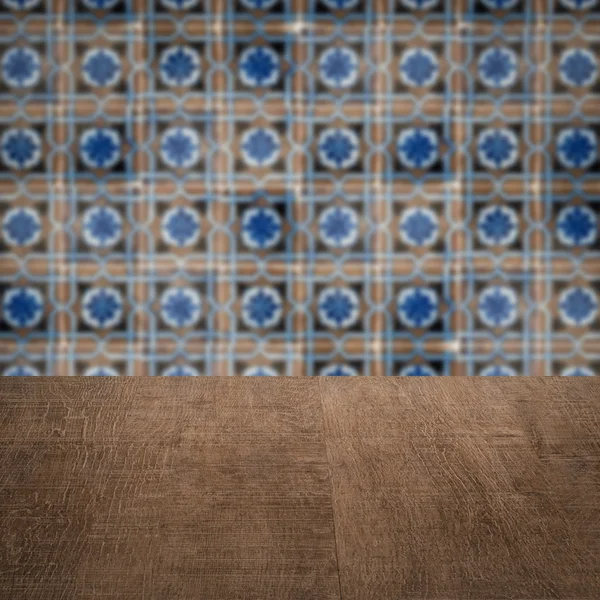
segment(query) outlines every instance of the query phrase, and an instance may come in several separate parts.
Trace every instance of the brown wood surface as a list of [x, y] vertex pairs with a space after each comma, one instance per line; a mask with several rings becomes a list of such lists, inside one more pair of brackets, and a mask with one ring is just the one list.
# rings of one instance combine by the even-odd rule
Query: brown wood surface
[[357, 378], [0, 378], [0, 598], [49, 600], [77, 598], [294, 600], [477, 599], [600, 599], [600, 380], [589, 378]]

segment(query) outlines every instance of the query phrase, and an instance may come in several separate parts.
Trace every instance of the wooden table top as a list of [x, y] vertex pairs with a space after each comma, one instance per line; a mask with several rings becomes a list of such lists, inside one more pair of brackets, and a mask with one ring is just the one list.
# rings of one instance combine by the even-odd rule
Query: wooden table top
[[459, 599], [600, 599], [600, 378], [356, 378], [11, 378], [0, 379], [0, 599], [92, 599], [313, 600]]

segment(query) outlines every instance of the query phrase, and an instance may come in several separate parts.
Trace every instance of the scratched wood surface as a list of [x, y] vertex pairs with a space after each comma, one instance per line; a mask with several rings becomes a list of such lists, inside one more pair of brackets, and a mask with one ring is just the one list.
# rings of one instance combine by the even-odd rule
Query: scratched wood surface
[[473, 599], [600, 598], [600, 381], [540, 379], [449, 378], [420, 381], [387, 378], [334, 381], [323, 377], [320, 385], [333, 487], [333, 498], [342, 599], [346, 600], [420, 598], [468, 600]]
[[333, 378], [1, 378], [0, 383], [0, 597], [14, 600], [75, 598], [263, 600], [312, 599], [378, 600], [407, 598], [440, 599], [600, 599], [600, 379]]
[[289, 379], [265, 383], [255, 378], [168, 379], [158, 378], [90, 379], [49, 378], [44, 381], [1, 382], [0, 437], [0, 590], [10, 599], [202, 599], [241, 598], [253, 600], [280, 599], [339, 598], [329, 476], [323, 434], [320, 402], [316, 382]]

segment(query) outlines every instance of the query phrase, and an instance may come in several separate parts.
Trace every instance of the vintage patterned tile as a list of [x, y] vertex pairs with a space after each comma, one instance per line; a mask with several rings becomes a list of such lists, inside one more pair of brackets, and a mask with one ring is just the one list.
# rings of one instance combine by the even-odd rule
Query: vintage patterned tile
[[598, 148], [600, 133], [600, 1], [589, 0], [0, 0], [0, 371], [7, 375], [65, 374], [120, 375], [579, 375], [600, 374], [600, 185]]

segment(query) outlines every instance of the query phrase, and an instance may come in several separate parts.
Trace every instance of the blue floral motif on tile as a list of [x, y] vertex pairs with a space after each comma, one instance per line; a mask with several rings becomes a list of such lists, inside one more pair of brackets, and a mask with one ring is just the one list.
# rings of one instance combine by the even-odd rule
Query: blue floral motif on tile
[[196, 83], [201, 76], [201, 68], [200, 57], [197, 51], [190, 47], [182, 46], [174, 46], [166, 49], [162, 53], [159, 66], [161, 79], [165, 85], [174, 87], [181, 86], [190, 86]]
[[161, 316], [164, 321], [169, 327], [178, 328], [183, 328], [190, 327], [196, 324], [201, 317], [202, 303], [201, 298], [198, 292], [192, 288], [186, 287], [173, 287], [168, 289], [161, 295], [160, 308]]
[[5, 292], [3, 300], [3, 312], [6, 322], [11, 326], [17, 328], [31, 328], [36, 326], [41, 320], [43, 316], [43, 299], [39, 289], [28, 287], [16, 287], [10, 289]]
[[253, 328], [270, 328], [276, 325], [279, 321], [281, 317], [283, 309], [283, 303], [279, 294], [275, 289], [268, 287], [252, 287], [245, 292], [242, 297], [242, 316], [247, 326]]
[[4, 55], [2, 59], [2, 72], [4, 81], [9, 87], [18, 88], [24, 88], [34, 86], [39, 81], [41, 74], [41, 63], [39, 53], [32, 48], [16, 47], [8, 50]]
[[82, 67], [82, 75], [87, 84], [91, 86], [103, 87], [107, 87], [115, 85], [121, 77], [121, 68], [120, 59], [117, 53], [103, 48], [96, 48], [89, 51], [84, 57]]
[[4, 239], [7, 244], [15, 246], [27, 246], [33, 244], [39, 239], [42, 228], [39, 214], [34, 210], [30, 208], [22, 208], [18, 207], [9, 210], [5, 213], [2, 226]]
[[334, 329], [342, 329], [347, 328], [355, 324], [358, 319], [359, 313], [359, 300], [357, 294], [350, 288], [344, 288], [330, 287], [325, 289], [319, 294], [318, 301], [319, 317], [322, 323], [327, 327]]
[[261, 47], [251, 47], [246, 49], [240, 58], [240, 76], [244, 84], [251, 87], [266, 87], [274, 85], [278, 81], [280, 72], [279, 57], [275, 51], [269, 48]]

